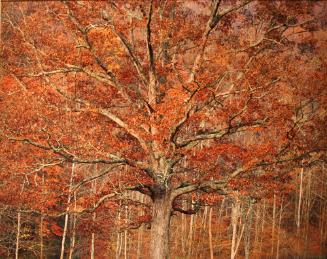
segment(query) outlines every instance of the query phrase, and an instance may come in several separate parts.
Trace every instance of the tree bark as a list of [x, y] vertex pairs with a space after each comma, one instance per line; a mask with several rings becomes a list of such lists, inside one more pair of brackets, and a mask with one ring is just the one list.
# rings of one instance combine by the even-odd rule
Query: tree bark
[[169, 259], [169, 234], [170, 222], [172, 203], [169, 194], [159, 194], [153, 198], [153, 207], [152, 214], [151, 233], [150, 254], [150, 258], [155, 259]]

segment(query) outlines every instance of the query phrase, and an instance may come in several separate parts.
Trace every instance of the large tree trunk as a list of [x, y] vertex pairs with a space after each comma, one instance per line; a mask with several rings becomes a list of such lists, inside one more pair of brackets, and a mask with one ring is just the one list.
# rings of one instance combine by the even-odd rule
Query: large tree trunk
[[161, 195], [156, 195], [153, 199], [152, 221], [151, 226], [151, 237], [150, 254], [150, 258], [155, 259], [169, 259], [169, 234], [170, 222], [172, 203], [169, 194], [159, 194]]

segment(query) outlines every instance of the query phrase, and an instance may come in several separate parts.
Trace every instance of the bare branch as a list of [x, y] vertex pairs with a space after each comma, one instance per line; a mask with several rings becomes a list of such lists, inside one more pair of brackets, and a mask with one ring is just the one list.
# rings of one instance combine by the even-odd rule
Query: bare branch
[[112, 198], [116, 196], [120, 195], [120, 193], [112, 193], [105, 195], [98, 200], [94, 206], [90, 209], [88, 209], [82, 212], [91, 212], [95, 211], [98, 207], [108, 199]]
[[183, 118], [173, 127], [172, 127], [170, 135], [170, 141], [174, 143], [176, 143], [177, 135], [179, 131], [190, 117], [194, 114], [197, 109], [197, 107], [195, 106], [189, 106], [189, 107]]
[[33, 170], [27, 173], [30, 174], [31, 174], [42, 171], [47, 168], [55, 166], [62, 165], [65, 160], [66, 159], [60, 159], [58, 160], [53, 161], [55, 162], [47, 163], [43, 163], [39, 166]]
[[63, 157], [66, 161], [74, 163], [87, 164], [99, 164], [97, 163], [106, 164], [123, 164], [123, 163], [131, 165], [137, 165], [138, 163], [131, 160], [120, 158], [116, 156], [113, 155], [111, 156], [115, 158], [111, 160], [101, 159], [92, 159], [90, 160], [78, 158], [78, 157], [71, 153], [65, 148], [61, 146], [56, 147], [52, 145], [48, 140], [46, 145], [30, 139], [28, 138], [22, 138], [10, 136], [0, 132], [0, 136], [2, 135], [4, 138], [9, 140], [14, 141], [25, 143], [46, 151], [50, 151], [57, 155]]
[[108, 68], [106, 65], [100, 58], [96, 53], [92, 45], [88, 35], [89, 29], [87, 28], [83, 28], [83, 27], [80, 22], [77, 18], [73, 13], [68, 3], [64, 1], [64, 5], [65, 4], [68, 11], [68, 15], [70, 19], [80, 32], [82, 35], [87, 48], [88, 49], [89, 49], [91, 54], [96, 62], [99, 66], [108, 76], [112, 84], [119, 92], [123, 97], [131, 103], [133, 103], [132, 102], [129, 95], [125, 91], [123, 86], [119, 83], [114, 73], [110, 70]]
[[125, 50], [129, 56], [140, 78], [142, 83], [145, 85], [146, 85], [148, 84], [148, 80], [146, 79], [145, 74], [143, 70], [142, 66], [139, 60], [135, 54], [131, 45], [126, 38], [122, 33], [117, 31], [113, 25], [112, 26], [112, 30], [115, 34], [120, 40]]
[[84, 179], [73, 187], [72, 190], [72, 192], [76, 191], [79, 187], [89, 182], [99, 178], [108, 174], [116, 167], [118, 166], [114, 166], [112, 167], [103, 169], [100, 173], [94, 176], [86, 178], [87, 179]]
[[[234, 120], [246, 111], [249, 103], [253, 98], [253, 93], [256, 91], [275, 84], [280, 81], [280, 78], [277, 78], [266, 84], [262, 87], [251, 89], [244, 89], [237, 91], [231, 92], [231, 90], [221, 93], [217, 94], [213, 93], [213, 95], [205, 102], [201, 104], [194, 104], [193, 106], [188, 102], [189, 107], [186, 111], [184, 117], [172, 128], [170, 136], [170, 140], [178, 147], [182, 147], [192, 143], [186, 143], [182, 144], [177, 142], [177, 136], [179, 131], [182, 127], [190, 118], [194, 114], [200, 111], [205, 107], [209, 105], [220, 97], [227, 97], [232, 94], [237, 94], [242, 93], [248, 91], [250, 95], [248, 99], [240, 111], [230, 116], [228, 123], [228, 128], [218, 130], [214, 130], [208, 131], [204, 134], [196, 135], [192, 141], [203, 140], [207, 139], [220, 138], [228, 134], [246, 130], [246, 128], [251, 127], [263, 125], [267, 118], [260, 120], [252, 121], [254, 122], [239, 123], [235, 126], [232, 125], [233, 120]], [[206, 88], [218, 87], [220, 83], [225, 77], [227, 72], [226, 72], [217, 79], [203, 87], [199, 87], [194, 94]]]
[[221, 2], [221, 0], [214, 0], [210, 17], [206, 25], [206, 28], [202, 36], [202, 42], [200, 48], [200, 49], [194, 60], [191, 70], [188, 82], [193, 82], [195, 79], [196, 71], [200, 65], [201, 61], [207, 45], [208, 39], [212, 31], [217, 25], [221, 19], [225, 16], [242, 8], [254, 0], [248, 0], [241, 4], [237, 6], [231, 8], [221, 13], [218, 12], [219, 7]]
[[223, 12], [219, 14], [221, 18], [227, 15], [240, 9], [244, 7], [250, 3], [254, 1], [255, 0], [248, 0], [243, 3], [237, 6], [233, 7], [230, 8]]
[[247, 122], [239, 123], [239, 124], [235, 126], [231, 126], [231, 124], [229, 127], [217, 130], [212, 130], [202, 134], [199, 134], [195, 136], [185, 140], [178, 142], [178, 141], [175, 143], [178, 148], [181, 148], [186, 147], [196, 142], [204, 140], [213, 139], [218, 139], [223, 137], [227, 135], [233, 134], [237, 132], [244, 131], [248, 130], [249, 128], [260, 127], [264, 125], [266, 121], [266, 119], [262, 119], [264, 120], [258, 120]]

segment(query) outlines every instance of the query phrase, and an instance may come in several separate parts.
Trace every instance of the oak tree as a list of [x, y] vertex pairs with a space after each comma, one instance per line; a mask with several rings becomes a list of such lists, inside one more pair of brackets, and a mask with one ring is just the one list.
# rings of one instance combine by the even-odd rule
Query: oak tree
[[152, 202], [151, 237], [151, 258], [167, 258], [169, 254], [169, 228], [172, 212], [195, 213], [196, 209], [182, 207], [180, 200], [187, 196], [211, 202], [218, 195], [234, 195], [237, 191], [256, 199], [268, 189], [275, 190], [288, 179], [289, 167], [321, 158], [326, 148], [325, 130], [326, 126], [326, 55], [324, 41], [326, 24], [320, 2], [306, 1], [221, 1], [149, 1], [34, 2], [6, 3], [3, 8], [2, 25], [1, 134], [1, 138], [6, 154], [3, 164], [7, 172], [36, 172], [54, 167], [64, 175], [64, 171], [57, 167], [84, 164], [98, 165], [104, 171], [80, 181], [82, 185], [95, 179], [109, 177], [108, 186], [98, 201], [90, 202], [100, 207], [109, 199], [127, 191], [137, 191], [150, 197]]

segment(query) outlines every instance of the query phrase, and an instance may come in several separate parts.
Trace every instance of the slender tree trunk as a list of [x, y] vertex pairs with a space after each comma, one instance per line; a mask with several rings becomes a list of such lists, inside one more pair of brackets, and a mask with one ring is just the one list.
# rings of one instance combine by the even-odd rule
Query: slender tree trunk
[[[124, 234], [124, 259], [127, 259], [128, 241], [128, 233], [127, 229], [125, 229]], [[129, 215], [128, 210], [128, 206], [125, 206], [125, 222], [127, 227], [128, 221], [128, 215], [129, 217], [128, 213]]]
[[275, 232], [276, 216], [276, 196], [274, 193], [273, 200], [273, 216], [272, 227], [271, 244], [271, 254], [273, 257], [274, 251], [274, 238]]
[[301, 218], [301, 207], [302, 203], [303, 187], [303, 175], [304, 169], [302, 166], [300, 174], [300, 185], [299, 196], [297, 212], [297, 221], [296, 219], [297, 230], [299, 233]]
[[150, 258], [155, 259], [169, 259], [169, 233], [171, 212], [171, 208], [172, 204], [169, 195], [165, 194], [163, 195], [158, 195], [158, 197], [154, 197], [153, 204], [151, 230], [150, 256]]
[[[141, 251], [141, 247], [143, 239], [143, 226], [142, 224], [138, 231], [137, 249], [137, 252], [136, 259], [139, 259], [140, 257]], [[142, 204], [144, 201], [144, 196], [140, 194], [140, 198], [139, 199]], [[141, 216], [143, 216], [143, 210], [141, 213]]]
[[262, 217], [261, 232], [260, 242], [260, 246], [259, 251], [261, 256], [262, 250], [263, 240], [263, 236], [265, 224], [266, 208], [266, 204], [265, 199], [263, 204], [262, 211]]
[[[218, 215], [218, 222], [222, 221], [221, 220], [223, 211], [224, 211], [225, 197], [224, 197], [221, 203]], [[222, 234], [221, 228], [219, 228], [218, 233], [218, 240], [222, 239], [221, 238], [221, 234]], [[220, 247], [219, 250], [218, 252], [220, 252]]]
[[[241, 229], [241, 231], [237, 231], [238, 229], [238, 222], [241, 209], [240, 203], [239, 200], [236, 200], [232, 207], [231, 219], [232, 221], [232, 235], [231, 254], [231, 259], [233, 259], [236, 257], [238, 249], [244, 230], [244, 223]], [[240, 232], [239, 234], [236, 232]]]
[[[44, 257], [44, 250], [43, 233], [43, 226], [44, 216], [43, 209], [41, 209], [40, 224], [40, 233], [39, 231], [40, 239], [40, 259], [43, 259]], [[44, 187], [45, 181], [44, 174], [42, 174], [42, 207], [44, 207]]]
[[21, 220], [21, 213], [19, 209], [17, 216], [17, 227], [16, 242], [15, 258], [16, 259], [20, 258], [19, 257], [19, 248], [20, 236]]
[[[326, 254], [326, 242], [327, 238], [326, 237], [327, 229], [326, 224], [327, 220], [327, 206], [326, 202], [320, 202], [320, 218], [319, 222], [320, 236], [320, 254], [322, 259], [325, 254]], [[325, 189], [321, 189], [320, 193], [320, 197], [324, 197]], [[322, 163], [322, 173], [325, 173], [326, 175], [325, 168], [325, 163]]]
[[279, 216], [278, 227], [278, 237], [277, 242], [276, 255], [276, 259], [279, 259], [279, 252], [280, 244], [281, 226], [282, 217], [283, 207], [283, 199], [280, 206]]
[[40, 234], [39, 232], [40, 238], [40, 259], [43, 259], [44, 257], [44, 251], [43, 236], [43, 225], [44, 217], [43, 212], [41, 212], [40, 221]]
[[[188, 241], [188, 245], [187, 258], [190, 258], [192, 253], [193, 236], [193, 228], [195, 219], [195, 215], [191, 215], [190, 220], [189, 228]], [[193, 201], [192, 199], [192, 203], [193, 205]], [[192, 204], [192, 208], [193, 210], [193, 206]]]
[[[95, 235], [94, 230], [91, 235], [91, 259], [94, 259], [95, 257]], [[92, 183], [92, 187], [94, 195], [96, 195], [96, 181], [95, 179]], [[94, 211], [92, 216], [92, 220], [93, 226], [95, 225], [96, 217], [96, 212]], [[95, 204], [94, 205], [95, 207]]]
[[305, 209], [306, 207], [305, 216], [306, 221], [305, 230], [305, 251], [304, 258], [307, 258], [308, 247], [309, 245], [308, 238], [310, 226], [310, 213], [313, 202], [311, 196], [311, 189], [312, 181], [311, 176], [311, 171], [310, 168], [306, 174], [307, 175], [306, 192], [306, 199], [305, 197], [306, 204]]
[[[300, 173], [300, 181], [299, 192], [297, 209], [296, 214], [296, 225], [297, 229], [296, 233], [297, 237], [297, 248], [299, 252], [301, 249], [300, 241], [302, 238], [301, 234], [300, 236], [301, 218], [302, 198], [303, 194], [303, 175], [304, 169], [302, 166]], [[295, 257], [298, 258], [299, 258], [299, 256]]]
[[204, 212], [203, 214], [202, 221], [203, 231], [205, 231], [206, 227], [208, 212], [208, 206], [205, 206]]
[[[91, 256], [91, 259], [94, 259], [95, 257], [95, 234], [96, 233], [92, 232], [91, 237], [91, 254], [90, 252]], [[93, 219], [95, 218], [95, 214], [93, 214]]]
[[208, 230], [209, 237], [209, 241], [210, 255], [210, 259], [213, 259], [214, 257], [213, 247], [212, 238], [212, 207], [210, 207], [209, 212]]
[[[117, 235], [116, 250], [116, 259], [118, 259], [120, 257], [121, 251], [121, 233], [118, 232]], [[118, 215], [118, 223], [120, 220], [120, 216], [121, 212], [119, 210]]]
[[258, 244], [259, 242], [258, 241], [259, 237], [258, 239], [259, 224], [260, 222], [261, 206], [258, 204], [257, 203], [255, 207], [256, 213], [255, 227], [255, 231], [254, 234], [255, 232], [254, 240], [255, 246], [257, 249], [259, 245]]
[[[94, 245], [95, 243], [95, 234], [96, 233], [92, 232], [91, 237], [91, 259], [92, 259], [96, 258], [94, 257], [95, 251]], [[95, 224], [96, 213], [94, 212], [93, 211], [92, 219], [92, 223]]]
[[[201, 247], [201, 245], [205, 243], [207, 239], [206, 230], [205, 232], [207, 223], [208, 211], [211, 209], [207, 206], [206, 205], [202, 216], [202, 217], [199, 214], [199, 213], [196, 215], [199, 219], [200, 222], [201, 218], [202, 218], [201, 225], [202, 225], [202, 229], [201, 227], [198, 234], [197, 233], [198, 239], [198, 241], [196, 245], [195, 259], [197, 259], [200, 252], [201, 252], [199, 248]], [[210, 248], [210, 241], [209, 243], [209, 250]]]
[[237, 204], [233, 204], [232, 209], [231, 216], [232, 230], [232, 234], [231, 251], [231, 259], [234, 259], [235, 255], [234, 253], [236, 244], [237, 227], [238, 211], [238, 202]]
[[[67, 232], [68, 221], [69, 217], [68, 212], [68, 208], [67, 210], [67, 214], [65, 216], [64, 227], [62, 239], [61, 248], [61, 252], [60, 259], [64, 259], [65, 243]], [[70, 201], [70, 198], [69, 199]]]
[[137, 259], [141, 258], [141, 246], [143, 239], [142, 241], [143, 237], [143, 225], [139, 228], [138, 233], [137, 247], [137, 251], [136, 258]]
[[[70, 248], [69, 255], [69, 259], [73, 259], [72, 258], [74, 252], [76, 236], [76, 224], [77, 218], [76, 214], [73, 214], [73, 219], [72, 232], [72, 236], [70, 242]], [[74, 192], [74, 211], [76, 211], [76, 192]]]
[[244, 239], [244, 243], [245, 259], [249, 259], [250, 258], [251, 244], [251, 232], [253, 216], [253, 206], [251, 202], [249, 202], [249, 208], [248, 215], [242, 214], [245, 216], [244, 220], [245, 228]]
[[[220, 226], [222, 216], [224, 209], [225, 197], [224, 197], [221, 203], [218, 213], [217, 221]], [[222, 234], [221, 228], [220, 227], [217, 231], [217, 241], [220, 242]], [[216, 254], [217, 253], [219, 254], [221, 251], [221, 247], [219, 246], [217, 246], [216, 250]]]
[[62, 239], [61, 248], [61, 252], [60, 259], [64, 259], [65, 246], [65, 242], [67, 234], [68, 223], [69, 217], [69, 207], [71, 199], [71, 192], [73, 183], [74, 173], [75, 164], [73, 162], [71, 169], [70, 181], [69, 186], [69, 191], [68, 195], [67, 206], [66, 210], [64, 226]]
[[186, 238], [187, 234], [186, 233], [187, 225], [186, 227], [187, 221], [186, 223], [186, 218], [185, 214], [182, 214], [182, 224], [181, 229], [182, 227], [181, 234], [181, 239], [182, 255], [185, 256], [186, 250]]
[[[185, 257], [186, 257], [187, 253], [186, 248], [187, 250], [187, 242], [188, 238], [187, 233], [187, 218], [185, 214], [182, 214], [182, 236], [181, 240], [182, 244], [182, 256]], [[186, 204], [186, 200], [182, 200], [182, 209], [185, 209]], [[186, 167], [187, 165], [187, 164], [186, 160], [183, 160], [183, 166]], [[184, 177], [187, 177], [187, 175], [188, 174], [184, 173]]]
[[321, 211], [320, 230], [321, 228], [320, 235], [320, 239], [321, 253], [321, 257], [322, 259], [325, 251], [326, 253], [326, 248], [325, 248], [327, 232], [326, 224], [327, 212], [327, 207], [325, 203], [324, 203], [320, 206], [322, 206]]

